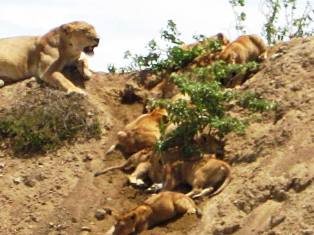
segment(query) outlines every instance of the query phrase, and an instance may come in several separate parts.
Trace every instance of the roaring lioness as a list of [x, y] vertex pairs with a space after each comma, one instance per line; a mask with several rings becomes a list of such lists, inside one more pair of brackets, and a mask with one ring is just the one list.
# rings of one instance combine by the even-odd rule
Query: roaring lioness
[[16, 82], [34, 76], [46, 82], [51, 86], [65, 91], [68, 93], [76, 92], [84, 95], [84, 91], [77, 87], [65, 77], [62, 71], [65, 66], [76, 66], [85, 79], [91, 78], [92, 73], [88, 68], [86, 59], [80, 59], [82, 51], [91, 56], [94, 52], [94, 48], [99, 44], [99, 39], [93, 26], [85, 22], [77, 21], [65, 24], [54, 29], [42, 36], [25, 36], [0, 39], [0, 82], [6, 84]]
[[[122, 235], [137, 234], [151, 227], [159, 224], [175, 217], [186, 213], [189, 214], [196, 214], [197, 216], [201, 216], [201, 212], [196, 206], [193, 200], [181, 193], [171, 192], [162, 192], [152, 196], [146, 200], [143, 204], [139, 206], [119, 217], [117, 217], [117, 222], [115, 226], [111, 229], [114, 235]], [[107, 232], [106, 234], [111, 234]]]

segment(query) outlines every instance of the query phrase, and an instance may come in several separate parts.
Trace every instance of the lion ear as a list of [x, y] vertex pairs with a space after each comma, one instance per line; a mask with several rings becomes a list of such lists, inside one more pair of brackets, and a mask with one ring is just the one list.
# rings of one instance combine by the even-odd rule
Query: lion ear
[[61, 29], [64, 33], [69, 34], [73, 32], [73, 27], [69, 24], [65, 24], [61, 26]]
[[230, 43], [229, 41], [223, 33], [218, 33], [217, 35], [217, 39], [221, 42], [222, 42], [223, 45], [226, 45]]
[[137, 215], [134, 213], [133, 212], [129, 218], [131, 219], [129, 220], [136, 221]]

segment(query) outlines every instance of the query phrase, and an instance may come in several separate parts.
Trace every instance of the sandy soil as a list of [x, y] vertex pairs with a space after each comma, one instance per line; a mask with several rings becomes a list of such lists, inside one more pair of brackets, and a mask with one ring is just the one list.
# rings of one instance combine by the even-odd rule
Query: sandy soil
[[[314, 234], [314, 72], [314, 38], [296, 39], [288, 43], [279, 44], [270, 51], [270, 59], [265, 62], [261, 71], [243, 85], [241, 89], [254, 91], [266, 98], [275, 100], [280, 104], [279, 109], [275, 114], [262, 116], [252, 123], [244, 136], [227, 135], [224, 160], [232, 164], [232, 182], [220, 195], [197, 202], [203, 210], [204, 217], [200, 220], [192, 216], [186, 216], [145, 232], [142, 234], [212, 234], [216, 235], [235, 234], [241, 235], [250, 234], [267, 234], [271, 235], [282, 234], [309, 235]], [[57, 151], [25, 159], [14, 157], [4, 144], [0, 144], [0, 235], [55, 235], [60, 234], [81, 235], [86, 234], [102, 235], [114, 224], [114, 215], [107, 214], [101, 221], [94, 216], [98, 210], [112, 211], [112, 214], [118, 214], [135, 206], [149, 196], [139, 189], [135, 189], [128, 185], [125, 174], [117, 170], [96, 178], [92, 175], [97, 170], [123, 162], [123, 155], [117, 152], [105, 157], [104, 153], [116, 140], [116, 133], [127, 123], [142, 113], [143, 105], [139, 103], [131, 104], [121, 104], [119, 93], [133, 76], [118, 74], [114, 75], [98, 73], [95, 78], [85, 83], [89, 101], [98, 111], [103, 133], [101, 140], [80, 141], [74, 144], [65, 146]], [[0, 89], [0, 111], [15, 104], [17, 98], [35, 89], [42, 89], [34, 82], [25, 81]]]

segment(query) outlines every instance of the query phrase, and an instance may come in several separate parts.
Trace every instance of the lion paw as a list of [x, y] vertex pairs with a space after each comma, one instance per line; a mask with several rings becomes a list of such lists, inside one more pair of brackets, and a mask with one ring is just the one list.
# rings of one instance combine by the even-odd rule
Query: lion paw
[[84, 76], [83, 76], [85, 80], [89, 80], [93, 77], [93, 73], [91, 71], [87, 70], [84, 72]]
[[129, 183], [132, 185], [139, 187], [144, 187], [146, 185], [144, 181], [142, 179], [138, 179], [131, 176], [129, 176], [128, 179], [129, 179]]
[[146, 188], [146, 192], [153, 193], [159, 192], [162, 188], [163, 184], [162, 186], [162, 183], [156, 183], [154, 184], [147, 189]]
[[0, 79], [0, 88], [1, 88], [5, 85], [4, 81]]
[[75, 89], [69, 89], [67, 92], [68, 95], [75, 94], [84, 95], [82, 96], [87, 96], [86, 92], [79, 88]]

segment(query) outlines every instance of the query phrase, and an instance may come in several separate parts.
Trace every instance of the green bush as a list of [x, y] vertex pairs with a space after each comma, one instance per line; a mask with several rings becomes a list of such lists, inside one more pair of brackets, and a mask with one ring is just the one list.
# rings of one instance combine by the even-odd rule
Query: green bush
[[[272, 110], [276, 108], [276, 103], [262, 99], [255, 94], [247, 92], [242, 92], [224, 88], [232, 78], [237, 78], [244, 79], [249, 75], [259, 70], [259, 63], [253, 61], [246, 64], [229, 64], [223, 61], [215, 61], [205, 67], [199, 67], [186, 69], [182, 69], [197, 57], [204, 54], [216, 52], [221, 50], [221, 45], [216, 41], [203, 39], [205, 37], [197, 37], [201, 41], [195, 44], [182, 46], [183, 42], [176, 37], [179, 35], [173, 22], [168, 21], [168, 30], [162, 31], [162, 37], [174, 45], [169, 47], [165, 50], [161, 50], [154, 39], [149, 44], [149, 53], [145, 56], [136, 55], [132, 57], [131, 55], [133, 68], [148, 70], [157, 74], [164, 73], [171, 74], [170, 79], [178, 88], [181, 93], [189, 95], [191, 102], [183, 100], [178, 100], [174, 102], [165, 99], [159, 100], [150, 100], [149, 109], [160, 107], [168, 109], [169, 124], [174, 124], [175, 127], [173, 131], [167, 132], [165, 123], [161, 123], [161, 137], [156, 146], [158, 151], [164, 151], [170, 148], [176, 147], [182, 150], [183, 156], [189, 156], [202, 153], [195, 139], [196, 135], [202, 133], [205, 129], [209, 129], [209, 134], [220, 139], [230, 132], [243, 133], [249, 122], [249, 116], [232, 116], [229, 108], [235, 105], [239, 106], [252, 112], [263, 112]], [[242, 0], [240, 4], [245, 4]]]
[[161, 39], [166, 41], [167, 45], [163, 48], [157, 44], [156, 40], [151, 40], [146, 47], [148, 49], [148, 53], [145, 55], [140, 55], [136, 54], [134, 55], [129, 51], [126, 52], [124, 58], [131, 60], [130, 65], [126, 68], [124, 68], [124, 71], [131, 70], [149, 70], [153, 72], [172, 72], [184, 67], [194, 60], [196, 57], [205, 53], [213, 52], [221, 50], [221, 43], [217, 40], [213, 40], [207, 39], [204, 36], [194, 37], [203, 42], [191, 47], [183, 47], [184, 43], [179, 38], [180, 33], [177, 31], [176, 24], [171, 20], [168, 21], [167, 29], [161, 31]]
[[29, 154], [43, 152], [60, 147], [64, 141], [72, 141], [79, 137], [86, 138], [96, 138], [100, 137], [101, 132], [98, 120], [95, 114], [88, 110], [88, 105], [82, 96], [74, 95], [68, 96], [61, 92], [45, 90], [41, 93], [36, 92], [28, 95], [12, 109], [7, 111], [0, 116], [0, 140], [4, 141], [8, 140], [15, 154]]
[[180, 147], [184, 156], [189, 156], [200, 152], [199, 146], [195, 143], [194, 138], [197, 134], [202, 132], [205, 128], [209, 128], [211, 136], [215, 136], [221, 139], [228, 133], [233, 132], [240, 134], [244, 132], [249, 120], [245, 117], [240, 118], [231, 116], [227, 108], [231, 102], [246, 109], [253, 112], [264, 112], [273, 110], [277, 107], [275, 103], [264, 99], [258, 98], [255, 94], [247, 92], [240, 92], [224, 89], [218, 81], [193, 81], [190, 77], [185, 74], [182, 75], [174, 74], [170, 77], [178, 87], [182, 93], [187, 94], [191, 97], [191, 103], [181, 99], [174, 102], [168, 99], [152, 100], [150, 104], [152, 108], [157, 107], [167, 108], [168, 113], [169, 123], [175, 124], [177, 128], [169, 133], [162, 132], [162, 136], [157, 144], [157, 150], [164, 151], [173, 147]]

